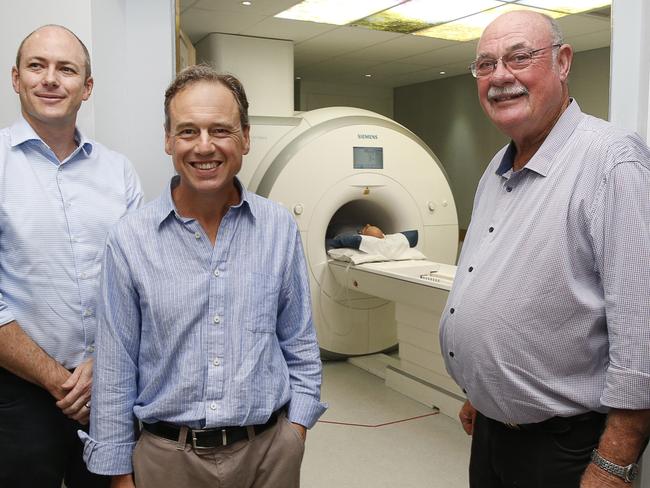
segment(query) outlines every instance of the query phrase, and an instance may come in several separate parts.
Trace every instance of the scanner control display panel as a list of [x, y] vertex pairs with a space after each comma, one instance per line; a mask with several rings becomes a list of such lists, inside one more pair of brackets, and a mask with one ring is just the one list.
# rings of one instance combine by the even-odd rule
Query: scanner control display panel
[[353, 169], [383, 169], [383, 147], [353, 147]]

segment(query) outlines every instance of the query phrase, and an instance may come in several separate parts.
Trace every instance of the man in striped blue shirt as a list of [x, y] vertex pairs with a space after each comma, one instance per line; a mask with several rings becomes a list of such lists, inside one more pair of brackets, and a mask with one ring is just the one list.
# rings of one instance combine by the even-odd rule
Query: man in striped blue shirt
[[22, 116], [12, 126], [0, 131], [0, 487], [60, 488], [63, 479], [68, 488], [88, 488], [108, 486], [109, 479], [88, 472], [82, 458], [82, 445], [76, 431], [88, 421], [90, 402], [96, 317], [95, 313], [102, 253], [108, 228], [130, 209], [138, 206], [142, 199], [140, 183], [130, 162], [122, 155], [86, 138], [76, 127], [76, 117], [82, 103], [90, 96], [93, 86], [89, 55], [84, 45], [72, 32], [60, 26], [44, 26], [31, 33], [20, 45], [12, 75], [13, 86], [20, 99]]
[[492, 159], [478, 186], [471, 221], [441, 325], [440, 340], [448, 371], [469, 397], [459, 416], [467, 433], [472, 435], [470, 486], [482, 488], [547, 487], [560, 488], [625, 487], [636, 477], [636, 462], [644, 448], [650, 428], [650, 150], [638, 136], [583, 113], [567, 91], [573, 48], [564, 42], [556, 21], [535, 12], [511, 12], [498, 18], [486, 28], [478, 44], [476, 61], [471, 65], [483, 109], [493, 123], [513, 140]]
[[[103, 272], [90, 435], [80, 434], [85, 440], [85, 458], [91, 472], [114, 475], [114, 487], [215, 487], [298, 488], [306, 429], [312, 427], [326, 408], [320, 401], [321, 364], [312, 319], [306, 267], [298, 227], [289, 213], [277, 204], [248, 192], [235, 177], [249, 148], [248, 103], [242, 86], [235, 77], [219, 74], [207, 66], [194, 66], [180, 73], [165, 93], [166, 150], [172, 157], [177, 174], [160, 198], [120, 221], [108, 236]], [[134, 415], [144, 428], [137, 442], [133, 427]]]

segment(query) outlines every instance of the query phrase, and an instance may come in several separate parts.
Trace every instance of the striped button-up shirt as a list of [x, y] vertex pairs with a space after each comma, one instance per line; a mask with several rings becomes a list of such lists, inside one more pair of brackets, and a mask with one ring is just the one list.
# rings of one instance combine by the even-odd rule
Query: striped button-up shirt
[[569, 416], [591, 410], [605, 412], [607, 408], [650, 409], [650, 151], [638, 136], [615, 128], [611, 124], [582, 113], [573, 100], [532, 159], [521, 171], [512, 172], [513, 146], [504, 147], [493, 159], [479, 183], [471, 221], [454, 282], [441, 323], [440, 340], [448, 371], [480, 412], [498, 421], [520, 423], [537, 422], [556, 415]]
[[13, 126], [0, 131], [0, 324], [5, 325], [15, 320], [28, 335], [53, 358], [69, 369], [76, 367], [92, 352], [96, 327], [96, 301], [103, 250], [108, 229], [126, 212], [140, 204], [142, 196], [139, 180], [130, 162], [123, 156], [87, 139], [77, 131], [78, 148], [61, 163], [52, 151], [36, 134], [29, 124], [21, 117]]
[[197, 220], [180, 216], [173, 202], [170, 188], [178, 182], [175, 178], [161, 197], [121, 220], [108, 236], [103, 273], [90, 435], [80, 434], [86, 442], [84, 456], [91, 471], [106, 474], [131, 473], [131, 456], [134, 445], [133, 414], [144, 423], [161, 421], [198, 428], [263, 424], [276, 409], [288, 404], [288, 419], [311, 428], [326, 408], [320, 403], [321, 361], [312, 320], [308, 282], [300, 235], [293, 217], [279, 205], [249, 192], [238, 183], [242, 198], [239, 204], [229, 208], [221, 222], [214, 247]]

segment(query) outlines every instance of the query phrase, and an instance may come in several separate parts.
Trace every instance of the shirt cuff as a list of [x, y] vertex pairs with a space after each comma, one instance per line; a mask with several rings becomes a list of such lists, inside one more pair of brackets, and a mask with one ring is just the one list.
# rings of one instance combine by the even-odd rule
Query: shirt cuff
[[89, 471], [101, 475], [118, 475], [133, 473], [132, 460], [132, 455], [136, 442], [131, 442], [118, 444], [102, 443], [94, 440], [85, 431], [79, 430], [77, 432], [79, 437], [84, 444], [83, 453], [83, 458]]
[[0, 311], [0, 327], [7, 325], [12, 322], [16, 320], [13, 314], [7, 310], [3, 310], [5, 311]]
[[606, 385], [601, 398], [601, 404], [611, 408], [631, 410], [639, 410], [650, 409], [650, 374], [618, 367], [614, 366], [610, 364], [606, 376]]
[[309, 395], [293, 392], [289, 405], [288, 412], [288, 419], [290, 422], [297, 423], [304, 426], [309, 429], [313, 427], [321, 415], [325, 412], [329, 405], [320, 402], [313, 397]]

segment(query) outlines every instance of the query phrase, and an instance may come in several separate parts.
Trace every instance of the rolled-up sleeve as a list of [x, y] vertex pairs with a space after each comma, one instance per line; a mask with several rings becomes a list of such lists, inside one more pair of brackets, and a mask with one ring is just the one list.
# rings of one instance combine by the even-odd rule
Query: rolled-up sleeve
[[311, 428], [328, 407], [320, 401], [320, 392], [322, 369], [320, 354], [312, 318], [310, 293], [306, 265], [299, 232], [294, 224], [292, 253], [288, 257], [283, 280], [278, 313], [277, 334], [284, 357], [288, 367], [291, 390], [291, 398], [287, 417], [291, 421]]
[[601, 277], [604, 289], [609, 347], [609, 363], [601, 403], [612, 408], [637, 410], [650, 408], [650, 299], [650, 173], [650, 169], [639, 162], [630, 161], [617, 164], [603, 181], [595, 201], [591, 232], [597, 270]]
[[98, 328], [96, 338], [96, 355], [93, 379], [92, 404], [89, 435], [79, 431], [80, 437], [84, 443], [84, 458], [90, 471], [99, 474], [112, 475], [132, 473], [132, 454], [135, 444], [133, 405], [137, 396], [137, 361], [140, 342], [140, 312], [138, 299], [128, 264], [123, 256], [115, 236], [109, 234], [105, 252], [98, 307]]

